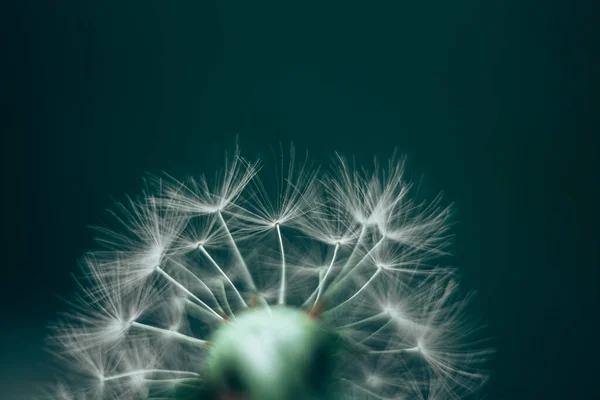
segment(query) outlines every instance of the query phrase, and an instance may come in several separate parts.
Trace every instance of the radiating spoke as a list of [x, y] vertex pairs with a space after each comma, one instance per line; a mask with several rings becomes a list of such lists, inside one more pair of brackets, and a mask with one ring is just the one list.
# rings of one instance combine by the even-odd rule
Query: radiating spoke
[[279, 223], [276, 223], [276, 228], [278, 236], [279, 243], [281, 254], [281, 280], [279, 292], [279, 296], [278, 303], [282, 305], [285, 304], [287, 284], [286, 279], [286, 267], [285, 252]]

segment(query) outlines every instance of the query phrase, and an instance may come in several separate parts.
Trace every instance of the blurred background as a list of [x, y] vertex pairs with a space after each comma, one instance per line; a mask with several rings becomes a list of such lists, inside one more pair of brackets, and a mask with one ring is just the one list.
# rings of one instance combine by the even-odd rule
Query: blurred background
[[327, 165], [336, 151], [366, 165], [376, 156], [384, 161], [396, 149], [407, 155], [410, 171], [427, 193], [445, 192], [445, 199], [457, 206], [453, 264], [460, 268], [464, 288], [480, 292], [472, 307], [484, 317], [498, 352], [490, 364], [494, 375], [482, 394], [491, 399], [542, 399], [589, 398], [597, 391], [598, 247], [598, 55], [592, 32], [594, 14], [590, 6], [564, 1], [394, 1], [249, 4], [242, 2], [20, 0], [2, 2], [0, 9], [0, 84], [2, 148], [2, 268], [0, 276], [0, 398], [29, 399], [39, 385], [50, 377], [51, 358], [42, 350], [48, 326], [66, 306], [62, 300], [76, 287], [71, 277], [83, 252], [96, 246], [90, 226], [103, 224], [114, 201], [140, 192], [145, 172], [167, 172], [179, 178], [215, 171], [223, 165], [225, 151], [232, 151], [238, 138], [243, 154], [253, 159], [293, 144], [320, 164]]

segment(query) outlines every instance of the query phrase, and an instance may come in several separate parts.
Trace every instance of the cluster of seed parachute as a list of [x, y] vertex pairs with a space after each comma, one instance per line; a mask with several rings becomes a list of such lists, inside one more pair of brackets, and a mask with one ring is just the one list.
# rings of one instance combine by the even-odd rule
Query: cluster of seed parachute
[[202, 177], [182, 182], [168, 176], [150, 178], [143, 196], [119, 204], [114, 214], [119, 226], [113, 229], [100, 228], [102, 249], [85, 255], [79, 293], [71, 302], [71, 311], [55, 327], [50, 346], [67, 369], [46, 399], [108, 399], [175, 398], [174, 388], [181, 384], [202, 386], [202, 362], [209, 350], [211, 333], [249, 307], [272, 307], [280, 304], [318, 314], [324, 326], [341, 336], [354, 352], [338, 355], [344, 358], [332, 378], [338, 381], [342, 399], [427, 399], [460, 398], [478, 390], [486, 378], [483, 368], [490, 350], [477, 341], [478, 329], [466, 316], [465, 307], [469, 298], [458, 293], [454, 270], [436, 265], [440, 255], [444, 255], [449, 242], [448, 218], [451, 208], [442, 206], [439, 196], [428, 202], [411, 201], [411, 185], [404, 180], [404, 161], [394, 156], [386, 166], [360, 170], [339, 156], [335, 158], [333, 167], [324, 171], [293, 161], [280, 168], [276, 179], [269, 182], [259, 179], [260, 164], [243, 159], [237, 151], [213, 180]]

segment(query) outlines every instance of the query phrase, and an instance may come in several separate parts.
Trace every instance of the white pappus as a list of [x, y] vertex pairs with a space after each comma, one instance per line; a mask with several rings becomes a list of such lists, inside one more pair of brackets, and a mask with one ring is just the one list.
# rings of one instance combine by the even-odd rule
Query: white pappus
[[404, 159], [394, 156], [385, 167], [357, 168], [338, 155], [330, 168], [313, 168], [305, 161], [297, 164], [292, 147], [289, 163], [282, 163], [274, 183], [261, 180], [261, 162], [250, 162], [236, 151], [213, 180], [202, 177], [181, 181], [168, 176], [150, 178], [143, 196], [118, 205], [114, 214], [119, 225], [116, 229], [99, 228], [101, 249], [85, 255], [78, 294], [69, 304], [72, 311], [54, 325], [49, 347], [66, 368], [60, 376], [62, 381], [42, 397], [50, 399], [189, 399], [198, 398], [266, 400], [311, 399], [428, 399], [462, 398], [477, 392], [488, 376], [484, 368], [491, 352], [476, 323], [467, 315], [466, 306], [471, 295], [462, 295], [457, 286], [456, 271], [436, 264], [449, 251], [451, 207], [443, 206], [440, 195], [427, 202], [415, 202], [412, 185], [405, 181]]

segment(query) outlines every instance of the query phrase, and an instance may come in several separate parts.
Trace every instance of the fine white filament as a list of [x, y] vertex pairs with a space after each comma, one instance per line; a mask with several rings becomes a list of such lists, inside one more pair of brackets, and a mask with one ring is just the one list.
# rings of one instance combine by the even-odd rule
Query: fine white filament
[[283, 165], [275, 183], [259, 179], [260, 163], [246, 161], [237, 151], [214, 180], [201, 177], [182, 182], [167, 176], [150, 178], [143, 196], [119, 204], [114, 214], [119, 226], [113, 229], [99, 228], [101, 249], [85, 255], [78, 297], [72, 301], [72, 311], [56, 326], [51, 341], [52, 348], [69, 369], [62, 381], [45, 399], [106, 399], [173, 398], [172, 388], [181, 382], [202, 385], [201, 368], [211, 333], [249, 307], [271, 307], [283, 305], [319, 312], [322, 323], [345, 339], [358, 356], [342, 363], [336, 374], [345, 399], [432, 399], [461, 398], [475, 392], [487, 378], [483, 368], [490, 351], [478, 337], [478, 327], [467, 319], [465, 309], [469, 296], [460, 296], [454, 271], [435, 264], [448, 250], [450, 207], [443, 207], [439, 196], [428, 202], [413, 201], [411, 186], [404, 179], [404, 161], [394, 156], [386, 166], [360, 170], [338, 155], [332, 168], [319, 170], [295, 163], [292, 150], [289, 165]]

